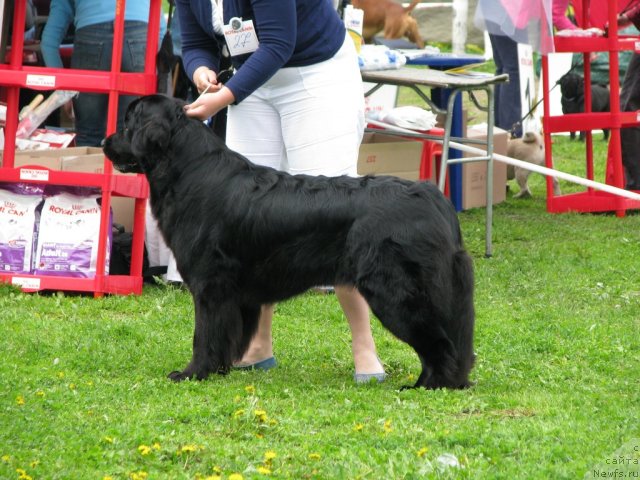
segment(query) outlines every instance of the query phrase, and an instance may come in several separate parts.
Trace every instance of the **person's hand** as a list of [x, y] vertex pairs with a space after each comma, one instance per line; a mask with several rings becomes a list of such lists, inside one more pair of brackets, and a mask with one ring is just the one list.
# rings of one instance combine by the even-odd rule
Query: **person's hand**
[[203, 66], [197, 68], [194, 72], [193, 77], [193, 82], [197, 89], [200, 94], [207, 89], [211, 90], [212, 86], [217, 85], [217, 76], [215, 72], [207, 67]]
[[200, 95], [193, 103], [189, 104], [184, 107], [187, 115], [204, 121], [235, 101], [235, 98], [232, 91], [220, 84], [215, 86], [218, 90], [211, 93], [207, 92]]

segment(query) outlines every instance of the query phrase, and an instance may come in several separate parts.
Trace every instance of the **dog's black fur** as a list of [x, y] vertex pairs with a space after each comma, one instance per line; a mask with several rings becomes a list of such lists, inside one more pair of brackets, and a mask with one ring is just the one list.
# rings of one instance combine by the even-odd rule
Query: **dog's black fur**
[[468, 375], [474, 363], [473, 342], [474, 318], [472, 261], [463, 248], [458, 219], [450, 202], [431, 183], [417, 183], [390, 177], [317, 177], [302, 175], [294, 176], [250, 163], [246, 158], [228, 149], [202, 122], [186, 116], [181, 102], [156, 94], [134, 101], [126, 113], [125, 128], [106, 138], [104, 152], [119, 172], [143, 172], [149, 181], [151, 208], [165, 239], [174, 254], [179, 272], [192, 294], [195, 306], [195, 328], [192, 360], [183, 371], [170, 373], [170, 379], [179, 380], [193, 377], [204, 380], [210, 373], [227, 373], [234, 362], [242, 356], [256, 330], [261, 305], [285, 300], [316, 285], [355, 285], [385, 327], [416, 350], [422, 364], [422, 372], [414, 386], [430, 388], [463, 388], [469, 386]]
[[[569, 72], [561, 77], [558, 81], [561, 91], [561, 102], [563, 114], [582, 113], [585, 111], [585, 107], [584, 92], [585, 82], [583, 77], [573, 72]], [[592, 112], [608, 112], [610, 109], [610, 97], [609, 90], [606, 86], [597, 84], [591, 84], [591, 96]], [[578, 138], [583, 142], [586, 132], [581, 131]], [[605, 141], [609, 136], [609, 130], [605, 129], [603, 132]], [[575, 132], [571, 131], [570, 135], [571, 140], [575, 138]]]

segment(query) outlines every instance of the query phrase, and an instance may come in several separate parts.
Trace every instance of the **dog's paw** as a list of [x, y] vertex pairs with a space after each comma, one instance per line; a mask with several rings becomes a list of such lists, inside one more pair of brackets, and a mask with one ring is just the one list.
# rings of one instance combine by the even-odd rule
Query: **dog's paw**
[[172, 371], [172, 372], [168, 374], [168, 378], [173, 381], [176, 382], [180, 382], [189, 379], [193, 376], [193, 373], [189, 373], [185, 371]]

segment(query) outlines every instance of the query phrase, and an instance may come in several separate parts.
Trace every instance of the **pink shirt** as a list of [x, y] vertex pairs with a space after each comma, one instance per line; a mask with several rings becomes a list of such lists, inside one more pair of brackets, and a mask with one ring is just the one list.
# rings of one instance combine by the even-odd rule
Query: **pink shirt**
[[553, 0], [552, 11], [552, 20], [553, 26], [559, 30], [576, 29], [577, 27], [567, 18], [566, 13], [569, 4], [569, 0]]

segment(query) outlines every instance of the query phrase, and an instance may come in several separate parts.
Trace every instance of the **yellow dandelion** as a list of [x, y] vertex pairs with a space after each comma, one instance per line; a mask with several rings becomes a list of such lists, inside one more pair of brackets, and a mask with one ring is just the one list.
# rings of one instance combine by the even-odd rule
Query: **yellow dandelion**
[[60, 380], [61, 379], [65, 377], [65, 373], [63, 371], [59, 371], [57, 374], [57, 376]]
[[148, 473], [143, 471], [138, 471], [140, 472], [131, 472], [130, 475], [131, 480], [146, 480], [148, 477]]
[[32, 480], [32, 478], [31, 476], [27, 474], [25, 470], [20, 468], [17, 468], [16, 471], [18, 474], [18, 480]]
[[270, 451], [265, 452], [264, 457], [264, 461], [267, 463], [271, 462], [271, 461], [277, 457], [277, 456], [276, 452], [270, 450]]
[[215, 474], [220, 475], [222, 474], [222, 468], [219, 466], [214, 466], [212, 469], [212, 470]]
[[257, 469], [258, 473], [262, 474], [263, 475], [269, 475], [273, 472], [270, 469], [264, 466], [259, 466]]
[[194, 444], [187, 444], [179, 448], [178, 453], [179, 455], [184, 453], [185, 454], [193, 453], [199, 450], [198, 446]]
[[428, 452], [428, 448], [427, 447], [423, 447], [417, 451], [417, 455], [418, 457], [422, 457]]
[[38, 460], [34, 460], [30, 462], [30, 467], [32, 468], [36, 468], [40, 462]]
[[270, 419], [269, 421], [269, 425], [272, 426], [274, 426], [278, 424], [278, 421], [274, 419]]
[[308, 455], [308, 458], [311, 460], [316, 460], [316, 461], [321, 459], [321, 455], [317, 453], [312, 453]]
[[25, 400], [23, 396], [22, 395], [18, 395], [16, 398], [16, 404], [19, 405], [23, 405], [25, 404]]
[[88, 416], [92, 416], [94, 415], [94, 411], [92, 410], [87, 410], [86, 415]]
[[243, 398], [239, 395], [236, 395], [234, 398], [234, 403], [239, 403], [242, 399]]
[[102, 480], [113, 480], [113, 477], [108, 475], [104, 476]]
[[105, 436], [104, 438], [103, 436], [103, 441], [107, 443], [113, 444], [114, 442], [114, 438], [109, 436]]
[[384, 422], [383, 429], [385, 433], [390, 433], [392, 430], [391, 424], [391, 420], [387, 420]]
[[160, 444], [158, 442], [154, 442], [152, 446], [153, 449], [156, 450], [160, 450], [161, 448]]
[[246, 388], [245, 389], [246, 393], [250, 394], [254, 394], [256, 389], [255, 388], [253, 385], [248, 385], [244, 387]]
[[221, 480], [222, 477], [219, 475], [209, 475], [211, 476], [202, 477], [203, 479], [204, 480]]
[[3, 455], [0, 459], [3, 463], [9, 463], [11, 459], [12, 458], [8, 455]]
[[408, 374], [407, 377], [407, 381], [409, 382], [413, 382], [417, 379], [416, 378], [414, 374]]
[[266, 422], [268, 418], [267, 415], [266, 411], [262, 410], [255, 410], [254, 413], [255, 417], [261, 422]]
[[240, 410], [236, 410], [233, 415], [235, 419], [236, 418], [243, 416], [245, 414], [245, 410], [243, 409], [238, 409]]
[[76, 388], [76, 384], [72, 383], [71, 382], [68, 386], [70, 390], [75, 390]]
[[95, 384], [91, 381], [87, 381], [86, 384], [87, 386], [91, 387]]
[[151, 453], [151, 447], [150, 447], [146, 445], [140, 445], [139, 447], [138, 445], [138, 450], [141, 455], [145, 456]]
[[239, 473], [232, 473], [228, 478], [228, 480], [243, 480], [243, 476]]
[[39, 390], [36, 392], [36, 396], [40, 397], [44, 397], [45, 396], [45, 392], [41, 390]]
[[260, 433], [257, 433], [255, 434], [256, 438], [261, 439], [265, 438], [264, 437], [264, 434]]
[[362, 431], [364, 427], [364, 425], [360, 423], [358, 423], [354, 425], [354, 430], [357, 431]]

